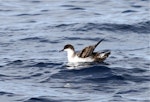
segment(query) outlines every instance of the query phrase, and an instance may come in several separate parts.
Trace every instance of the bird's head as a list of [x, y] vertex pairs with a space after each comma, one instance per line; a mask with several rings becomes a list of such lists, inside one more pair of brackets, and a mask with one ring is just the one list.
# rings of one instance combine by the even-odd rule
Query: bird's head
[[68, 51], [66, 52], [70, 51], [74, 51], [74, 47], [70, 44], [66, 44], [68, 45], [65, 45], [63, 49], [60, 51]]

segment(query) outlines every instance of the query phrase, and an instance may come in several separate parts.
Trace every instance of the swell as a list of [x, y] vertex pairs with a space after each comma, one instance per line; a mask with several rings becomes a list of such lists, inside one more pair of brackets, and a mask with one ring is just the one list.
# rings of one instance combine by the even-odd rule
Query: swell
[[150, 21], [144, 21], [146, 22], [141, 22], [133, 24], [121, 24], [105, 23], [104, 24], [98, 23], [87, 23], [83, 24], [79, 23], [69, 24], [60, 24], [53, 27], [52, 28], [54, 28], [54, 27], [57, 28], [74, 31], [86, 31], [95, 30], [99, 30], [114, 31], [120, 31], [129, 32], [144, 33], [150, 33]]
[[10, 97], [11, 97], [15, 94], [11, 93], [0, 91], [0, 96], [4, 95]]
[[75, 99], [77, 100], [71, 99], [72, 100], [68, 99], [52, 99], [48, 97], [35, 97], [28, 99], [23, 102], [78, 102], [85, 101], [86, 102], [88, 100], [86, 99]]
[[[79, 70], [62, 70], [58, 73], [56, 73], [50, 76], [51, 78], [58, 79], [65, 79], [70, 82], [76, 83], [77, 82], [82, 83], [86, 83], [93, 82], [91, 83], [108, 82], [108, 81], [110, 82], [117, 83], [115, 82], [123, 83], [127, 81], [135, 82], [139, 83], [141, 82], [150, 81], [149, 76], [145, 74], [144, 76], [144, 72], [145, 73], [148, 71], [140, 68], [127, 69], [125, 68], [110, 68], [106, 66], [101, 65], [103, 66], [101, 66], [91, 66], [87, 68]], [[141, 73], [142, 75], [138, 74]]]
[[[86, 64], [81, 66], [81, 67], [83, 66], [87, 68], [75, 70], [71, 70], [65, 69], [69, 66], [64, 66], [63, 63], [44, 62], [36, 62], [32, 61], [32, 63], [27, 63], [30, 61], [22, 60], [15, 60], [8, 63], [7, 66], [18, 66], [19, 70], [21, 66], [21, 68], [35, 69], [33, 73], [28, 73], [28, 75], [23, 76], [18, 75], [14, 76], [9, 76], [2, 74], [0, 74], [1, 77], [5, 78], [9, 78], [11, 77], [15, 79], [31, 79], [36, 77], [40, 77], [45, 75], [45, 71], [49, 73], [51, 73], [47, 70], [53, 70], [50, 68], [56, 68], [60, 70], [59, 72], [51, 74], [52, 75], [47, 76], [43, 82], [48, 82], [50, 78], [56, 79], [60, 79], [64, 80], [65, 79], [74, 82], [87, 82], [91, 81], [95, 83], [99, 82], [115, 81], [126, 81], [139, 82], [150, 81], [150, 77], [146, 74], [143, 73], [148, 73], [148, 70], [139, 68], [135, 68], [137, 67], [131, 69], [116, 67], [118, 68], [110, 68], [109, 65], [105, 64], [95, 64], [97, 63], [89, 64], [88, 63]], [[39, 70], [42, 70], [47, 69], [45, 68], [49, 68], [43, 72], [39, 72]], [[131, 60], [137, 60], [137, 58], [133, 59]]]
[[63, 101], [59, 101], [51, 99], [40, 97], [36, 97], [38, 98], [31, 98], [23, 102], [61, 102]]
[[27, 37], [19, 40], [24, 41], [32, 41], [44, 43], [59, 43], [59, 41], [58, 40], [52, 41], [51, 41], [45, 38], [39, 37]]

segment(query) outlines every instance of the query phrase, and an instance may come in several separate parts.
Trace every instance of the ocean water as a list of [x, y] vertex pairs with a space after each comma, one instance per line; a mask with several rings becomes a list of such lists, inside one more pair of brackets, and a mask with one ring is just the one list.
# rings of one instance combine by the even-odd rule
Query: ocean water
[[[0, 102], [150, 102], [150, 0], [0, 0]], [[87, 46], [94, 44], [102, 38], [106, 39], [96, 48], [96, 51], [111, 50], [111, 56], [103, 63], [86, 63], [73, 66], [68, 65], [65, 52], [59, 52], [63, 47], [64, 45], [69, 43], [75, 46], [75, 49], [78, 51]]]

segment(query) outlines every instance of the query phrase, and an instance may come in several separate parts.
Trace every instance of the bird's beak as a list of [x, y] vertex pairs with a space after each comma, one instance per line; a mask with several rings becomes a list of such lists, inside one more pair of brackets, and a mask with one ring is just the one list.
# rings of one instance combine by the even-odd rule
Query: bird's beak
[[64, 49], [63, 49], [58, 52], [60, 52], [64, 51]]

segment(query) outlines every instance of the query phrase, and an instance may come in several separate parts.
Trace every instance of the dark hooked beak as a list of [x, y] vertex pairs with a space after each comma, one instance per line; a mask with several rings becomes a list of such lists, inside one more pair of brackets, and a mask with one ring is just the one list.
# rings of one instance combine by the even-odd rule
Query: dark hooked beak
[[58, 52], [60, 52], [64, 51], [64, 49], [63, 49]]

